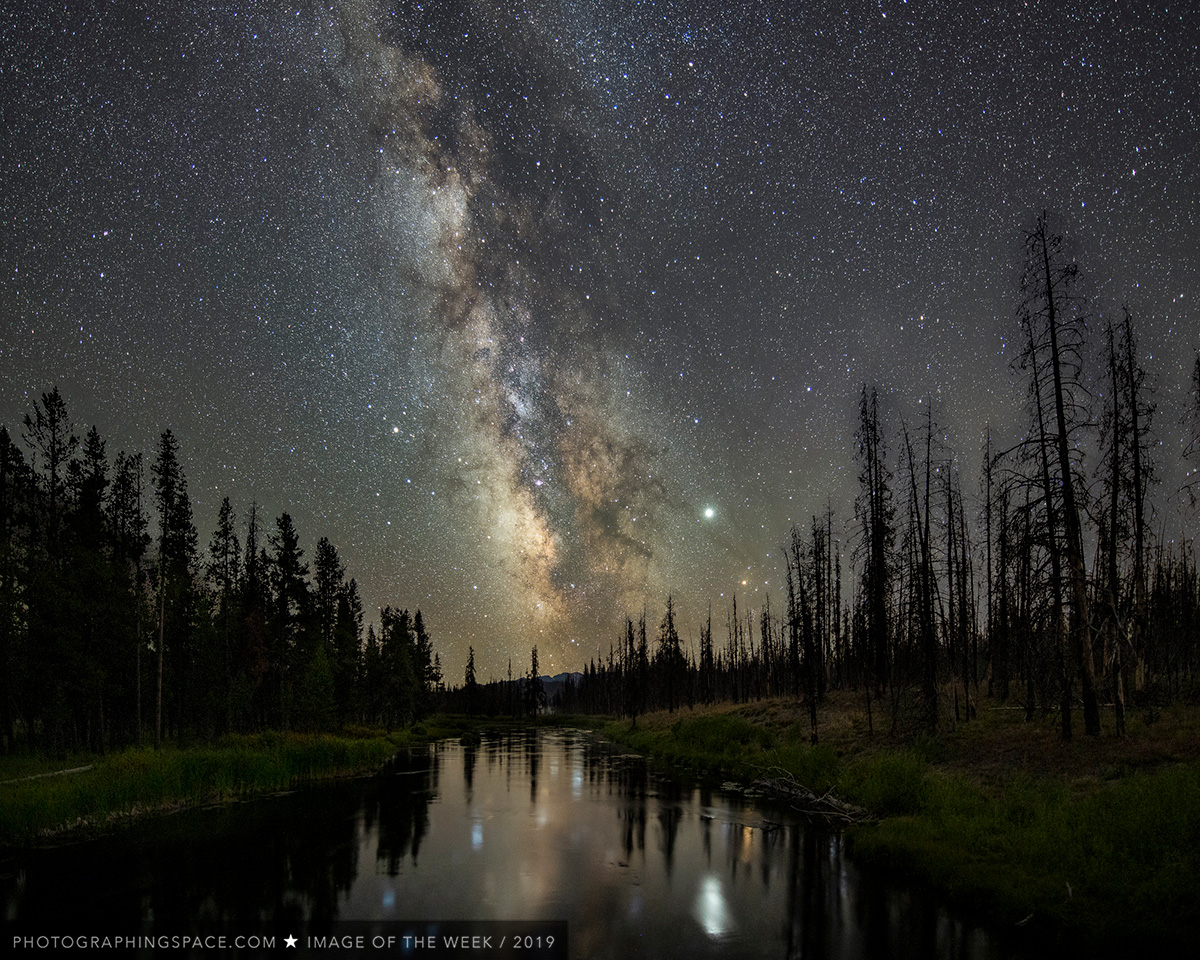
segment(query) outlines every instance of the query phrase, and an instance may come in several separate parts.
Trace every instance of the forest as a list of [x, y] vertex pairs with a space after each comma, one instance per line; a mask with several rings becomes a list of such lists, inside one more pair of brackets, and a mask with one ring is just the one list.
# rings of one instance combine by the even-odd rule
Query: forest
[[[1027, 427], [1019, 443], [1000, 451], [987, 442], [977, 496], [964, 494], [957, 459], [928, 411], [923, 423], [883, 423], [877, 389], [863, 384], [855, 442], [859, 487], [853, 518], [840, 527], [831, 510], [791, 529], [782, 548], [787, 578], [779, 608], [730, 605], [714, 622], [711, 608], [695, 644], [682, 641], [671, 596], [656, 627], [645, 613], [627, 617], [605, 660], [591, 662], [551, 698], [555, 709], [627, 716], [725, 700], [789, 696], [803, 701], [815, 744], [821, 700], [829, 689], [858, 690], [869, 729], [917, 731], [970, 720], [984, 696], [1036, 713], [1057, 712], [1062, 736], [1124, 731], [1125, 711], [1195, 697], [1200, 600], [1193, 543], [1154, 536], [1149, 505], [1156, 476], [1153, 391], [1140, 357], [1132, 312], [1097, 324], [1078, 288], [1079, 268], [1043, 215], [1027, 234], [1018, 321], [1023, 349], [1013, 371], [1026, 385]], [[176, 437], [164, 430], [152, 462], [120, 451], [112, 461], [95, 426], [80, 440], [57, 387], [24, 416], [17, 439], [0, 425], [0, 733], [5, 751], [102, 752], [133, 744], [208, 740], [229, 732], [405, 726], [436, 708], [479, 714], [536, 714], [547, 705], [534, 647], [527, 673], [481, 685], [471, 649], [461, 686], [445, 691], [440, 661], [421, 613], [386, 606], [364, 632], [364, 607], [334, 544], [320, 538], [309, 567], [289, 513], [266, 525], [254, 504], [240, 523], [226, 497], [206, 549], [201, 549]], [[1190, 457], [1200, 452], [1200, 362], [1193, 369]], [[1102, 326], [1102, 348], [1089, 351], [1089, 326]]]
[[[858, 690], [868, 728], [911, 733], [971, 719], [984, 696], [1034, 714], [1057, 713], [1061, 736], [1100, 735], [1107, 709], [1113, 734], [1124, 734], [1126, 710], [1196, 698], [1200, 604], [1194, 546], [1189, 538], [1173, 541], [1152, 534], [1150, 490], [1156, 479], [1153, 391], [1137, 347], [1136, 322], [1129, 309], [1097, 325], [1078, 287], [1079, 269], [1043, 215], [1027, 234], [1018, 317], [1022, 349], [1013, 371], [1025, 383], [1027, 427], [1019, 444], [997, 451], [987, 436], [977, 497], [965, 495], [954, 452], [947, 449], [927, 403], [924, 423], [883, 424], [877, 389], [863, 385], [855, 444], [860, 488], [844, 549], [831, 510], [791, 529], [783, 546], [787, 580], [781, 609], [738, 607], [736, 594], [717, 626], [724, 640], [715, 641], [711, 607], [695, 645], [682, 643], [671, 596], [656, 629], [644, 613], [628, 619], [601, 662], [594, 661], [556, 697], [560, 709], [626, 716], [702, 703], [794, 696], [804, 702], [814, 744], [819, 736], [818, 706], [829, 689]], [[512, 693], [510, 680], [480, 688], [469, 666], [459, 697], [467, 709], [495, 712], [531, 707], [537, 701]], [[1189, 458], [1200, 453], [1200, 361], [1197, 355], [1192, 372]], [[1100, 351], [1089, 351], [1089, 325], [1103, 326]], [[1175, 494], [1196, 501], [1193, 480]]]
[[21, 436], [30, 454], [25, 457], [6, 427], [0, 426], [0, 712], [4, 750], [30, 749], [51, 754], [106, 751], [133, 744], [208, 740], [226, 733], [267, 729], [324, 730], [358, 724], [391, 728], [411, 723], [430, 709], [442, 668], [420, 611], [384, 607], [363, 635], [363, 605], [334, 544], [321, 537], [309, 572], [292, 519], [285, 511], [268, 529], [252, 504], [242, 532], [226, 497], [206, 551], [201, 551], [176, 438], [166, 429], [148, 471], [141, 454], [120, 453], [109, 463], [104, 440], [94, 426], [79, 440], [57, 386], [25, 416]]

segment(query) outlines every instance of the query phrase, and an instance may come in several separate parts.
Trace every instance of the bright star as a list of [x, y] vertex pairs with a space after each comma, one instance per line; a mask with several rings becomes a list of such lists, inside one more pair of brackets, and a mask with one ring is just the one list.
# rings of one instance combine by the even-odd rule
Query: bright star
[[705, 517], [709, 519], [713, 518], [715, 514], [715, 510], [711, 507], [707, 507], [704, 512]]

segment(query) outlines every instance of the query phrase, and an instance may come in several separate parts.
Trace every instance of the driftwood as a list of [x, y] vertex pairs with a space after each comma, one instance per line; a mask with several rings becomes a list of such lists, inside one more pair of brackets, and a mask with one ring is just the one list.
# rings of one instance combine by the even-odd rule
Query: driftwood
[[10, 784], [45, 778], [72, 774], [91, 770], [95, 766], [92, 764], [89, 765], [37, 774], [1, 781], [0, 784]]
[[799, 813], [843, 824], [856, 824], [870, 821], [873, 817], [867, 810], [836, 798], [830, 790], [819, 796], [797, 781], [790, 772], [778, 766], [765, 771], [763, 776], [753, 781], [752, 787], [787, 798]]

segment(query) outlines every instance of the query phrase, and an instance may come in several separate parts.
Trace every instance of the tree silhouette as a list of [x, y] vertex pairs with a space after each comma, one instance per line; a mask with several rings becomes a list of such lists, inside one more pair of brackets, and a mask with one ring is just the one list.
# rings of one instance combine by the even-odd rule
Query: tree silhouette
[[[1077, 464], [1072, 456], [1076, 435], [1087, 421], [1081, 357], [1085, 329], [1084, 302], [1075, 289], [1079, 267], [1064, 256], [1062, 235], [1051, 232], [1044, 212], [1025, 238], [1026, 259], [1018, 317], [1027, 340], [1021, 363], [1028, 372], [1035, 425], [1033, 436], [1040, 469], [1055, 596], [1055, 614], [1062, 646], [1071, 648], [1081, 676], [1086, 734], [1098, 736], [1100, 729], [1087, 576], [1083, 550], [1080, 510], [1076, 491], [1080, 484]], [[1071, 736], [1070, 709], [1071, 683], [1064, 650], [1061, 703], [1063, 737]], [[1062, 608], [1066, 600], [1059, 553], [1067, 559], [1066, 586], [1070, 592], [1070, 618], [1067, 622]]]

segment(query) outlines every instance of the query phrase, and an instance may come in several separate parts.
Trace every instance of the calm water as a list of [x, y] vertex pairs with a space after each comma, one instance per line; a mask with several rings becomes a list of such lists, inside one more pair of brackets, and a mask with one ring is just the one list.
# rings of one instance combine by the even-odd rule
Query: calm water
[[571, 958], [618, 957], [994, 958], [1011, 956], [980, 930], [957, 920], [928, 895], [856, 868], [839, 837], [769, 805], [666, 777], [582, 734], [564, 731], [515, 735], [468, 747], [450, 741], [398, 756], [384, 776], [319, 786], [298, 793], [160, 818], [115, 837], [48, 851], [5, 864], [0, 890], [7, 920], [49, 931], [67, 915], [81, 924], [136, 931], [149, 920], [213, 921], [222, 925], [299, 922], [311, 929], [335, 929], [339, 920], [567, 920]]

